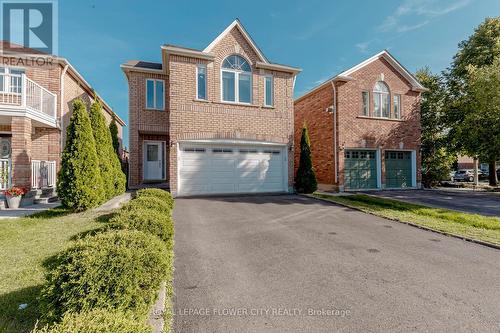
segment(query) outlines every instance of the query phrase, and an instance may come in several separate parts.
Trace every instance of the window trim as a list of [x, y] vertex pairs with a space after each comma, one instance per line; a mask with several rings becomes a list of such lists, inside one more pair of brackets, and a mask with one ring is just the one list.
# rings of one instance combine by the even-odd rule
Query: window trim
[[398, 97], [399, 116], [400, 117], [396, 117], [396, 115], [394, 111], [394, 115], [393, 119], [401, 120], [402, 118], [402, 94], [393, 94], [393, 111], [395, 110], [394, 103], [395, 105], [395, 98]]
[[[266, 74], [268, 75], [264, 75], [264, 106], [267, 107], [274, 107], [274, 76], [271, 74]], [[271, 98], [271, 102], [269, 105], [267, 102], [267, 81], [268, 77], [270, 80]]]
[[[225, 68], [222, 65], [227, 58], [231, 56], [236, 55], [243, 58], [249, 65], [251, 70], [251, 64], [246, 58], [239, 54], [231, 54], [223, 59], [221, 63], [220, 70], [220, 98], [221, 102], [226, 103], [233, 104], [252, 105], [253, 99], [253, 71], [247, 72], [240, 70]], [[235, 86], [234, 84], [235, 92], [235, 100], [233, 101], [224, 100], [223, 81], [223, 72], [235, 73]], [[246, 74], [250, 76], [250, 102], [241, 102], [239, 97], [239, 78], [240, 74]]]
[[[147, 110], [151, 110], [164, 111], [165, 109], [165, 80], [162, 79], [146, 78], [145, 85], [145, 109]], [[163, 101], [163, 107], [161, 108], [157, 108], [156, 105], [156, 85], [159, 80], [163, 83], [163, 93], [162, 97]], [[153, 106], [152, 108], [148, 106], [148, 81], [153, 81]]]
[[[371, 106], [370, 108], [371, 100], [370, 91], [368, 90], [362, 90], [361, 94], [362, 96], [362, 116], [365, 117], [370, 117], [371, 115]], [[366, 106], [367, 108], [367, 112], [365, 115], [364, 110], [365, 106], [363, 96], [364, 93], [366, 93], [368, 97]]]
[[[206, 64], [198, 64], [196, 67], [196, 95], [195, 99], [201, 101], [208, 101], [208, 92], [207, 85], [208, 87], [207, 80], [207, 68]], [[205, 98], [200, 98], [199, 95], [199, 79], [198, 81], [199, 75], [199, 69], [201, 68], [205, 69]]]
[[[373, 116], [371, 117], [382, 119], [391, 119], [391, 109], [392, 111], [391, 105], [392, 95], [390, 89], [388, 85], [385, 81], [377, 81], [372, 91], [373, 99]], [[384, 116], [383, 113], [383, 97], [387, 95], [388, 103], [388, 116]], [[387, 89], [387, 92], [377, 91], [375, 91], [375, 88], [379, 82], [383, 84], [384, 84]], [[377, 97], [380, 107], [380, 115], [376, 115], [375, 101], [375, 97]]]

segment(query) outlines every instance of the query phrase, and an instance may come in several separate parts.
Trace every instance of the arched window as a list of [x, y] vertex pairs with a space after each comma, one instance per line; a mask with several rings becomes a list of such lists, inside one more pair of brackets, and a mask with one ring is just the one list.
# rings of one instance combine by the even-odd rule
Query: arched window
[[382, 81], [378, 81], [375, 85], [373, 92], [374, 106], [374, 116], [377, 117], [390, 118], [390, 106], [389, 89], [387, 85]]
[[226, 102], [235, 102], [251, 104], [252, 92], [252, 77], [251, 68], [247, 60], [238, 55], [230, 55], [223, 62], [221, 71], [222, 81], [221, 88], [222, 100]]

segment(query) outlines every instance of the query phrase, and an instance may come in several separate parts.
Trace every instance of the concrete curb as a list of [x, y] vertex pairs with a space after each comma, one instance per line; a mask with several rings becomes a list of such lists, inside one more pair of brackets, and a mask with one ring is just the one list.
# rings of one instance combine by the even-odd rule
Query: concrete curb
[[158, 295], [157, 299], [150, 312], [148, 322], [152, 328], [152, 333], [163, 333], [165, 324], [164, 315], [165, 310], [166, 292], [166, 282], [162, 282]]
[[341, 203], [334, 202], [326, 199], [315, 197], [311, 195], [299, 194], [301, 196], [329, 203], [333, 205], [343, 206], [368, 214], [389, 220], [404, 224], [424, 230], [459, 239], [477, 244], [495, 249], [500, 250], [500, 245], [495, 244], [455, 234], [437, 230], [433, 229], [413, 223], [399, 220], [392, 218], [380, 216], [369, 212], [364, 211], [361, 209], [354, 206], [349, 205]]

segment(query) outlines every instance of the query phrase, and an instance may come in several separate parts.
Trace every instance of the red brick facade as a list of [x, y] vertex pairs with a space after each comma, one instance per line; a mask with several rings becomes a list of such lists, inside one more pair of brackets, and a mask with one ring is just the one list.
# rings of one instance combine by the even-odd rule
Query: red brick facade
[[[344, 150], [352, 148], [378, 149], [381, 162], [381, 187], [385, 189], [385, 166], [384, 155], [385, 150], [413, 151], [416, 158], [416, 178], [418, 187], [421, 179], [420, 160], [420, 92], [391, 64], [384, 57], [380, 57], [349, 74], [348, 78], [339, 77], [333, 80], [335, 87], [330, 82], [314, 90], [310, 93], [296, 100], [295, 105], [295, 146], [299, 145], [302, 126], [307, 123], [310, 135], [313, 163], [317, 176], [318, 181], [323, 188], [344, 189]], [[374, 111], [373, 92], [374, 86], [378, 80], [386, 83], [390, 90], [391, 112], [393, 111], [393, 98], [395, 94], [401, 95], [402, 114], [400, 119], [387, 119], [362, 116], [363, 101], [362, 96], [363, 91], [369, 92], [370, 112]], [[296, 148], [295, 154], [296, 168], [298, 165], [299, 153]], [[334, 103], [334, 90], [336, 104], [334, 113], [332, 107]], [[336, 121], [334, 130], [334, 116]]]
[[[82, 98], [90, 106], [94, 93], [91, 88], [68, 62], [62, 58], [35, 56], [12, 57], [0, 56], [3, 67], [20, 69], [24, 70], [25, 77], [33, 81], [56, 95], [56, 124], [52, 126], [35, 120], [24, 113], [20, 108], [12, 110], [12, 106], [4, 104], [4, 100], [0, 100], [0, 130], [2, 138], [10, 138], [12, 171], [11, 172], [11, 185], [21, 186], [27, 188], [31, 188], [32, 164], [33, 160], [48, 161], [55, 161], [57, 171], [60, 167], [60, 156], [63, 149], [66, 133], [66, 129], [71, 116], [72, 102], [77, 98]], [[106, 104], [103, 112], [109, 124], [112, 118], [113, 111]], [[124, 123], [120, 119], [118, 125], [120, 141], [122, 136]], [[30, 61], [30, 59], [38, 59], [38, 61]], [[19, 116], [14, 115], [18, 112]]]
[[[205, 139], [228, 139], [278, 143], [285, 144], [291, 148], [293, 144], [293, 89], [294, 77], [298, 71], [289, 68], [270, 65], [264, 68], [257, 65], [264, 61], [258, 52], [245, 36], [239, 26], [235, 26], [219, 37], [209, 52], [196, 51], [174, 52], [165, 47], [162, 51], [162, 74], [146, 70], [124, 68], [129, 82], [130, 156], [130, 177], [129, 182], [132, 187], [138, 187], [143, 185], [142, 169], [143, 159], [142, 145], [148, 134], [162, 135], [167, 139], [168, 177], [167, 181], [174, 195], [177, 190], [177, 149], [179, 141]], [[221, 64], [226, 57], [234, 54], [240, 55], [248, 61], [252, 69], [252, 100], [249, 105], [223, 102], [221, 95]], [[152, 77], [161, 78], [166, 81], [166, 107], [164, 111], [145, 111], [145, 80]], [[198, 65], [205, 65], [207, 70], [207, 99], [202, 101], [196, 99], [196, 69]], [[274, 103], [273, 107], [264, 107], [264, 75], [273, 75]], [[290, 154], [288, 179], [289, 186], [293, 186], [293, 159]]]

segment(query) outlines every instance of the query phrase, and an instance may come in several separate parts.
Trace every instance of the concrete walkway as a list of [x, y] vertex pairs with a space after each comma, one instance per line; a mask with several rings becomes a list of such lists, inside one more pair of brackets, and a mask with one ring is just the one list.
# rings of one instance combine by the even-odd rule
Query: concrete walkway
[[10, 209], [0, 210], [0, 219], [9, 218], [16, 218], [28, 216], [37, 213], [50, 209], [57, 207], [61, 205], [60, 201], [53, 202], [40, 204], [35, 204], [23, 207], [16, 209]]
[[122, 194], [111, 199], [107, 202], [100, 206], [96, 208], [95, 207], [95, 211], [108, 211], [119, 208], [122, 204], [128, 201], [132, 198], [132, 193], [134, 192], [129, 191]]

